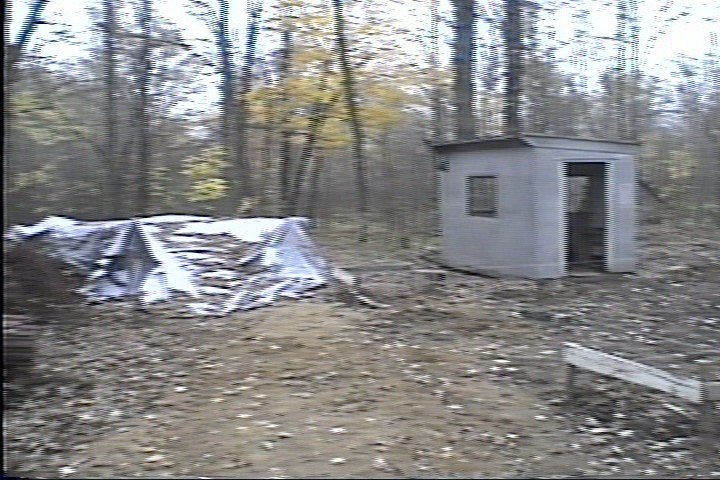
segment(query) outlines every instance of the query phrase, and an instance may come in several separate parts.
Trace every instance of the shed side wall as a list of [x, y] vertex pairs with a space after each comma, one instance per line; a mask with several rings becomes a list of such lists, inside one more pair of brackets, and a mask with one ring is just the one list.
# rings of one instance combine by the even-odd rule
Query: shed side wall
[[[443, 175], [442, 201], [443, 253], [445, 262], [454, 267], [475, 271], [508, 275], [531, 276], [533, 259], [532, 211], [529, 207], [531, 199], [531, 166], [534, 153], [532, 148], [521, 147], [477, 152], [457, 152], [448, 155], [448, 169]], [[467, 204], [466, 179], [471, 176], [498, 176], [498, 216], [490, 218], [467, 215]]]

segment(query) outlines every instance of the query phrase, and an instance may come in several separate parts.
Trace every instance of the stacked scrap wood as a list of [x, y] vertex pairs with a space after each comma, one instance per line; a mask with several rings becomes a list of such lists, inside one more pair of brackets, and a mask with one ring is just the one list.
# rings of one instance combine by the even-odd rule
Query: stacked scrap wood
[[264, 269], [258, 262], [243, 263], [242, 260], [258, 252], [258, 245], [241, 241], [227, 233], [215, 234], [179, 233], [186, 225], [170, 223], [157, 225], [157, 238], [165, 244], [168, 249], [182, 263], [184, 268], [192, 272], [198, 289], [199, 298], [192, 299], [182, 295], [175, 295], [175, 302], [184, 303], [191, 301], [216, 305], [220, 299], [229, 299], [233, 293], [241, 289], [250, 289], [259, 287], [250, 284], [247, 279], [252, 275], [258, 273]]
[[5, 285], [3, 300], [3, 351], [4, 369], [11, 375], [18, 373], [32, 366], [36, 352], [36, 339], [39, 333], [38, 319], [48, 319], [66, 308], [78, 304], [82, 299], [73, 291], [79, 284], [78, 278], [67, 274], [63, 262], [47, 254], [38, 242], [32, 241], [24, 244], [12, 245], [5, 244], [3, 269]]
[[38, 328], [34, 323], [31, 317], [23, 315], [3, 315], [3, 354], [4, 368], [10, 373], [26, 369], [32, 366], [36, 351], [36, 337], [38, 332]]
[[4, 313], [36, 313], [43, 314], [50, 313], [56, 307], [64, 305], [74, 305], [82, 302], [81, 297], [74, 291], [81, 285], [79, 276], [70, 275], [64, 262], [49, 255], [37, 240], [31, 240], [27, 242], [14, 245], [6, 245], [4, 249], [4, 278], [8, 288], [4, 295]]

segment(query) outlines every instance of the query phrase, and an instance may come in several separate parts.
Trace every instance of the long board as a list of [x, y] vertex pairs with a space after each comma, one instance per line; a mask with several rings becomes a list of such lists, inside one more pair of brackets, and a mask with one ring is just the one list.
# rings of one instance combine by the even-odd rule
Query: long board
[[720, 382], [709, 382], [706, 384], [707, 394], [707, 400], [714, 401], [720, 401]]
[[[606, 375], [666, 392], [694, 402], [699, 402], [703, 400], [701, 393], [701, 382], [693, 379], [678, 377], [659, 369], [636, 362], [611, 355], [572, 343], [566, 343], [566, 347], [563, 352], [563, 358], [566, 363], [601, 374]], [[710, 397], [715, 393], [713, 388]]]

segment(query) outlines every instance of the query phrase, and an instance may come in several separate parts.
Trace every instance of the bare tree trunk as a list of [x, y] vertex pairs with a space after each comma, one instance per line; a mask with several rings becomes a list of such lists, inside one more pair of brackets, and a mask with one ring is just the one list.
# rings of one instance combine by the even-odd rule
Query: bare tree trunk
[[333, 0], [335, 32], [344, 87], [347, 109], [350, 120], [353, 142], [352, 156], [353, 160], [353, 169], [355, 173], [355, 181], [357, 192], [358, 210], [360, 226], [359, 231], [359, 242], [363, 243], [368, 240], [368, 229], [367, 225], [368, 201], [367, 169], [364, 154], [364, 147], [365, 139], [362, 125], [358, 110], [353, 72], [350, 66], [345, 28], [345, 20], [343, 10], [344, 0]]
[[104, 23], [105, 83], [105, 95], [106, 99], [105, 110], [105, 154], [107, 161], [104, 201], [104, 214], [106, 218], [117, 217], [122, 215], [123, 176], [119, 168], [117, 157], [117, 107], [115, 94], [117, 89], [116, 58], [116, 47], [115, 43], [117, 22], [115, 0], [104, 0]]
[[627, 139], [628, 127], [627, 119], [628, 115], [628, 103], [627, 86], [628, 82], [627, 73], [627, 59], [626, 48], [628, 40], [627, 32], [628, 18], [628, 7], [627, 0], [617, 0], [617, 29], [616, 34], [617, 50], [615, 84], [616, 91], [615, 94], [614, 114], [617, 124], [617, 129], [616, 134], [618, 139]]
[[454, 0], [456, 31], [454, 51], [455, 60], [455, 91], [456, 117], [456, 135], [458, 139], [472, 139], [476, 136], [475, 120], [473, 112], [474, 92], [472, 75], [474, 60], [474, 27], [475, 23], [474, 12], [474, 0]]
[[[279, 190], [281, 209], [283, 215], [291, 215], [294, 207], [291, 203], [291, 186], [292, 162], [291, 153], [290, 134], [284, 127], [281, 135], [279, 181]], [[280, 72], [280, 80], [282, 87], [281, 103], [287, 103], [287, 83], [289, 79], [291, 71], [292, 49], [292, 32], [289, 26], [284, 29], [282, 37], [283, 45], [281, 60], [279, 68]], [[289, 120], [289, 112], [286, 111], [280, 120], [280, 124], [283, 125]]]
[[[431, 18], [431, 41], [430, 64], [433, 73], [431, 99], [432, 140], [436, 143], [441, 142], [444, 136], [443, 128], [444, 122], [441, 85], [437, 76], [439, 72], [439, 17], [438, 8], [439, 0], [430, 0]], [[434, 235], [441, 235], [440, 198], [440, 175], [434, 175], [432, 188], [433, 212], [432, 220]], [[393, 198], [393, 208], [394, 212], [393, 229], [400, 230], [403, 238], [406, 232], [404, 228], [396, 228], [398, 224], [404, 223], [401, 215], [397, 216], [397, 211], [401, 210], [395, 203]], [[433, 172], [438, 168], [439, 157], [433, 148], [430, 153]], [[388, 165], [390, 175], [394, 175], [394, 165]], [[392, 160], [388, 151], [388, 162]]]
[[[337, 93], [326, 102], [317, 102], [313, 107], [313, 114], [309, 120], [308, 131], [294, 174], [293, 180], [290, 186], [291, 192], [289, 199], [293, 215], [299, 211], [300, 199], [302, 188], [305, 178], [305, 172], [313, 156], [314, 150], [318, 137], [322, 130], [326, 121], [328, 112], [339, 99], [341, 94]], [[322, 77], [317, 88], [322, 91], [327, 88], [327, 84], [326, 77]]]
[[439, 0], [431, 0], [431, 42], [430, 65], [433, 75], [431, 89], [432, 87], [431, 97], [432, 119], [432, 138], [434, 142], [439, 142], [443, 135], [443, 124], [442, 97], [441, 85], [437, 77], [440, 68], [438, 59], [439, 39], [439, 21], [438, 6]]
[[[226, 158], [229, 158], [233, 150], [232, 129], [233, 107], [232, 97], [235, 83], [231, 58], [229, 31], [229, 0], [218, 0], [219, 10], [215, 32], [217, 46], [218, 50], [221, 74], [221, 103], [222, 107], [221, 120], [221, 137]], [[230, 192], [225, 200], [221, 204], [226, 215], [233, 215], [233, 196], [234, 182], [238, 180], [231, 173], [227, 179], [230, 185]]]
[[716, 54], [720, 46], [718, 40], [718, 35], [711, 36], [711, 46], [716, 53], [707, 56], [705, 67], [714, 100], [714, 112], [711, 106], [705, 124], [705, 133], [707, 138], [710, 143], [706, 160], [707, 167], [704, 169], [707, 173], [705, 180], [706, 182], [707, 202], [717, 207], [715, 215], [716, 220], [720, 221], [720, 131], [717, 127], [720, 123], [720, 55]]
[[[6, 59], [4, 67], [5, 79], [5, 94], [3, 100], [4, 135], [3, 136], [3, 170], [5, 174], [3, 177], [3, 199], [7, 199], [7, 193], [10, 189], [10, 162], [12, 146], [12, 133], [11, 126], [13, 122], [11, 111], [12, 85], [11, 76], [15, 75], [14, 68], [9, 60], [11, 56], [17, 55], [12, 49], [17, 48], [8, 41], [5, 45], [5, 57]], [[4, 39], [9, 40], [9, 28], [11, 21], [11, 14], [10, 3], [6, 0], [4, 3], [6, 13], [4, 21]], [[7, 209], [4, 218], [3, 231], [6, 231], [15, 221], [14, 215], [15, 213], [14, 209]]]
[[138, 103], [136, 119], [138, 123], [138, 151], [137, 184], [135, 215], [143, 215], [149, 213], [149, 174], [151, 166], [151, 153], [149, 123], [149, 89], [151, 65], [151, 53], [150, 49], [151, 35], [151, 18], [152, 0], [142, 0], [138, 13], [138, 21], [142, 34], [142, 38], [138, 61]]
[[[273, 128], [268, 128], [263, 131], [262, 154], [262, 168], [261, 177], [262, 199], [263, 208], [269, 215], [271, 204], [274, 200], [272, 193], [274, 189], [270, 180], [276, 178], [272, 175], [273, 169], [273, 147], [275, 143], [275, 133]], [[268, 119], [270, 123], [274, 117], [274, 107], [275, 103], [270, 96], [266, 101], [266, 107], [268, 110]]]
[[310, 219], [311, 227], [316, 228], [317, 224], [318, 201], [320, 188], [320, 181], [322, 174], [324, 163], [324, 159], [322, 155], [315, 155], [310, 175], [311, 179], [310, 194], [308, 201], [307, 217]]
[[[6, 41], [5, 48], [5, 81], [4, 110], [3, 115], [4, 119], [3, 164], [5, 173], [4, 178], [4, 191], [8, 191], [7, 183], [9, 179], [10, 163], [13, 153], [13, 135], [12, 131], [13, 121], [12, 105], [13, 89], [18, 78], [18, 64], [41, 18], [42, 12], [50, 0], [37, 0], [31, 5], [29, 14], [23, 24], [18, 40], [14, 43], [9, 41], [9, 30], [11, 18], [11, 3], [6, 0], [4, 4], [6, 13], [4, 23], [4, 32]], [[8, 209], [8, 215], [4, 215], [4, 227], [9, 227], [13, 219], [11, 213], [14, 209]]]
[[522, 54], [520, 8], [520, 0], [505, 0], [505, 22], [503, 30], [505, 42], [507, 65], [504, 121], [505, 119], [505, 135], [514, 136], [521, 134], [520, 106], [522, 70]]
[[638, 141], [640, 136], [638, 119], [639, 115], [638, 101], [637, 97], [640, 91], [641, 84], [639, 51], [640, 35], [640, 24], [638, 16], [638, 0], [629, 0], [628, 10], [629, 17], [630, 38], [629, 40], [631, 47], [629, 66], [632, 80], [631, 91], [629, 92], [630, 100], [628, 113], [629, 117], [629, 133], [628, 138], [633, 141]]
[[[6, 46], [6, 71], [8, 74], [6, 77], [6, 83], [13, 84], [17, 78], [17, 72], [16, 67], [37, 26], [40, 22], [42, 14], [50, 0], [37, 0], [30, 6], [30, 12], [23, 25], [16, 43], [8, 43]], [[6, 18], [5, 25], [6, 31], [9, 27], [9, 23], [10, 19], [8, 2], [5, 0], [5, 6], [8, 11]]]
[[233, 169], [231, 193], [231, 202], [236, 208], [243, 197], [251, 197], [253, 193], [253, 184], [252, 179], [253, 173], [248, 153], [249, 129], [250, 120], [247, 105], [247, 94], [251, 91], [253, 70], [256, 53], [256, 46], [259, 33], [260, 16], [262, 11], [262, 2], [249, 2], [250, 18], [248, 25], [245, 50], [245, 54], [240, 81], [240, 90], [236, 99], [235, 112], [236, 125], [235, 132], [235, 145]]

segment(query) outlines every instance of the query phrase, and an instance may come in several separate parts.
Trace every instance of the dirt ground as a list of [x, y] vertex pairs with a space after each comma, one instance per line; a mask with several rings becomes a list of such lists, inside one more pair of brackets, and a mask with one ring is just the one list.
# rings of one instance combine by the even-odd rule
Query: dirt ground
[[[696, 405], [662, 393], [586, 373], [581, 375], [575, 403], [567, 402], [560, 351], [564, 342], [571, 341], [663, 368], [681, 376], [720, 376], [720, 235], [708, 229], [692, 232], [661, 226], [643, 231], [641, 268], [634, 275], [612, 275], [544, 281], [494, 279], [451, 273], [443, 285], [431, 286], [422, 276], [408, 272], [364, 274], [363, 287], [375, 298], [391, 306], [382, 310], [342, 304], [332, 286], [317, 292], [317, 296], [221, 318], [194, 318], [167, 304], [140, 315], [115, 302], [85, 308], [82, 313], [51, 324], [42, 332], [39, 363], [30, 378], [5, 384], [5, 471], [28, 477], [115, 478], [415, 478], [720, 477], [720, 425], [715, 444], [701, 441]], [[366, 259], [360, 251], [322, 246], [328, 257], [340, 265], [359, 264]]]

